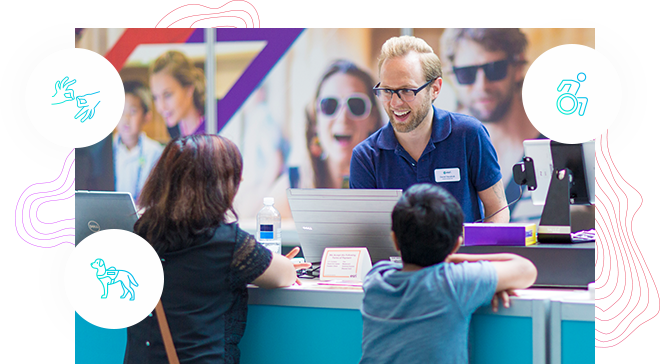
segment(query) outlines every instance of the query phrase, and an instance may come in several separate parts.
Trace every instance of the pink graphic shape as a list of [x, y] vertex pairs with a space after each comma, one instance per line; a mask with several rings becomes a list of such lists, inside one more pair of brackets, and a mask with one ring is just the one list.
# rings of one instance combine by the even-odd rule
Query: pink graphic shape
[[156, 28], [168, 28], [172, 27], [183, 28], [217, 28], [221, 27], [238, 28], [256, 28], [260, 27], [260, 19], [255, 7], [249, 2], [242, 0], [233, 0], [215, 8], [206, 6], [199, 4], [189, 4], [178, 7], [167, 14], [157, 23]]

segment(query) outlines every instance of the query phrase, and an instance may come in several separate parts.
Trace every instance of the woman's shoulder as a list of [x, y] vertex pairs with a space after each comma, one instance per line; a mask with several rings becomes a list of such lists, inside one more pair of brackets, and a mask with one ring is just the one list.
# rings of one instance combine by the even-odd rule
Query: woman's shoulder
[[193, 239], [185, 244], [185, 247], [177, 249], [164, 251], [162, 254], [167, 255], [173, 255], [204, 254], [203, 252], [208, 252], [209, 250], [226, 249], [222, 247], [230, 247], [227, 249], [234, 250], [233, 246], [246, 238], [239, 234], [240, 229], [238, 227], [236, 223], [228, 223], [230, 224], [221, 223], [217, 228], [196, 234], [189, 239]]
[[238, 227], [238, 225], [235, 221], [231, 223], [223, 223], [218, 226], [211, 237], [210, 241], [215, 242], [239, 242], [242, 236], [248, 235], [248, 233]]

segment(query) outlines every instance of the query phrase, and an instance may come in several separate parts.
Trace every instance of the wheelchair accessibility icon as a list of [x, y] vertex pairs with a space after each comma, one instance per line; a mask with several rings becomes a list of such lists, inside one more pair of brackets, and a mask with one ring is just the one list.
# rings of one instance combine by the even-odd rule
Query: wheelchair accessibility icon
[[[557, 89], [558, 92], [564, 92], [558, 98], [556, 104], [557, 108], [562, 114], [567, 115], [573, 114], [576, 111], [578, 111], [579, 116], [583, 116], [586, 110], [588, 99], [587, 97], [577, 97], [577, 94], [580, 87], [580, 84], [586, 80], [586, 73], [580, 72], [577, 76], [577, 80], [562, 80]], [[563, 90], [567, 88], [565, 93]]]

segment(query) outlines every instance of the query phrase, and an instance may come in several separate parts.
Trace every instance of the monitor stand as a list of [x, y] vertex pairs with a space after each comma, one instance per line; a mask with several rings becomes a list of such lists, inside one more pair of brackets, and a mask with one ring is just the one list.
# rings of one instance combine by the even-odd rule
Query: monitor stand
[[544, 244], [568, 244], [572, 243], [571, 236], [570, 197], [570, 190], [572, 183], [573, 175], [569, 168], [560, 170], [555, 170], [552, 177], [538, 229], [538, 242]]

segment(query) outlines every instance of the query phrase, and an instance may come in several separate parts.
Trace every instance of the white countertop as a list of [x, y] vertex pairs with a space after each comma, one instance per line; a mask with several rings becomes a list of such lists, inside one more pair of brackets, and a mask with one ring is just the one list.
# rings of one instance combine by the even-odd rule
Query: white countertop
[[[301, 279], [301, 285], [294, 285], [290, 287], [275, 289], [263, 289], [249, 285], [249, 304], [326, 308], [351, 309], [360, 309], [364, 293], [361, 287], [334, 286], [320, 285], [318, 279]], [[512, 297], [512, 307], [516, 307], [516, 301], [520, 301], [519, 306], [524, 302], [539, 301], [545, 300], [578, 303], [594, 306], [596, 302], [589, 297], [589, 293], [585, 290], [563, 289], [533, 289], [516, 290], [518, 297]]]

